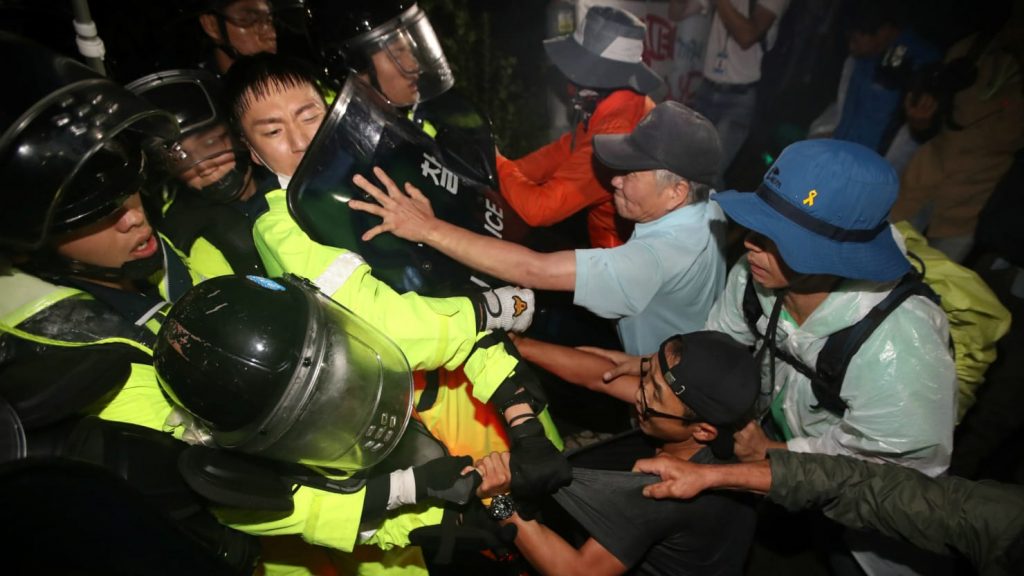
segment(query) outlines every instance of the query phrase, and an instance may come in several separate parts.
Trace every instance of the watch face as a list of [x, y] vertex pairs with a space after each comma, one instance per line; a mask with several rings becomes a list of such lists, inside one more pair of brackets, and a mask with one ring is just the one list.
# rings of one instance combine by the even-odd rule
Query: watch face
[[504, 520], [510, 517], [515, 511], [514, 502], [509, 494], [494, 496], [491, 504], [488, 508], [488, 512], [491, 518], [495, 520]]

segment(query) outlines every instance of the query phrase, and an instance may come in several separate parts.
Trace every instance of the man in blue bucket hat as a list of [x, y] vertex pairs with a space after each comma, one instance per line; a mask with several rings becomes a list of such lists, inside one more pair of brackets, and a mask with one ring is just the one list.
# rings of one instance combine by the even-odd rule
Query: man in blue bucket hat
[[[905, 465], [936, 477], [948, 467], [952, 445], [955, 410], [956, 375], [950, 351], [947, 316], [935, 302], [917, 292], [897, 303], [886, 297], [912, 282], [903, 280], [912, 270], [886, 219], [898, 193], [899, 178], [882, 157], [860, 144], [834, 140], [809, 140], [787, 146], [755, 192], [726, 191], [713, 197], [732, 220], [749, 230], [744, 245], [748, 254], [730, 270], [724, 293], [710, 313], [706, 328], [726, 333], [744, 344], [755, 345], [762, 364], [762, 405], [771, 415], [765, 419], [776, 432], [773, 440], [754, 422], [736, 434], [736, 455], [745, 460], [764, 459], [768, 448], [850, 456]], [[821, 383], [819, 356], [829, 338], [887, 304], [891, 311], [878, 323], [851, 357], [831, 394]], [[869, 574], [896, 567], [880, 568], [879, 543], [850, 543], [854, 555]]]

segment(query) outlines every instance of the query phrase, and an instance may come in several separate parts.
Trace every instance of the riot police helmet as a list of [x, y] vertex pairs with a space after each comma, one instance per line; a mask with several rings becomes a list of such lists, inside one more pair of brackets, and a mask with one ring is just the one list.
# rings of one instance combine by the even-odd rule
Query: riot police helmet
[[454, 77], [437, 36], [426, 14], [416, 3], [404, 0], [339, 2], [328, 0], [306, 0], [309, 19], [308, 29], [329, 76], [339, 84], [350, 73], [364, 75], [394, 106], [407, 107], [442, 94], [454, 85]]
[[179, 69], [153, 73], [125, 86], [158, 107], [174, 115], [180, 127], [180, 138], [163, 146], [155, 157], [163, 164], [163, 169], [208, 200], [217, 203], [229, 203], [254, 192], [253, 171], [249, 154], [234, 131], [224, 110], [221, 80], [208, 71]]
[[101, 76], [83, 64], [16, 35], [0, 31], [0, 49], [6, 55], [12, 78], [19, 78], [19, 88], [0, 91], [0, 176], [5, 184], [0, 194], [0, 248], [29, 252], [42, 248], [52, 236], [86, 228], [118, 211], [127, 197], [141, 190], [147, 174], [142, 142], [155, 139], [171, 140], [177, 136], [177, 126], [172, 115], [155, 108], [120, 85]]
[[382, 460], [394, 447], [406, 427], [412, 409], [412, 379], [408, 363], [400, 349], [380, 331], [317, 290], [311, 283], [291, 275], [275, 280], [253, 276], [225, 276], [208, 280], [194, 287], [177, 301], [162, 325], [154, 351], [154, 364], [162, 390], [202, 424], [215, 445], [277, 460], [347, 470], [365, 469]]

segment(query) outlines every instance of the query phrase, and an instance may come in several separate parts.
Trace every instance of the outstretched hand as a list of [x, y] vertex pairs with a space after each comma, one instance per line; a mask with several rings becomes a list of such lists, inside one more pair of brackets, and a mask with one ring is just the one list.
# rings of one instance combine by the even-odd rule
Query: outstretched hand
[[638, 460], [634, 463], [633, 471], [659, 475], [662, 481], [643, 487], [643, 495], [650, 498], [659, 499], [669, 498], [684, 499], [693, 498], [707, 488], [702, 472], [703, 466], [670, 455], [662, 454], [656, 457]]
[[429, 201], [418, 188], [409, 183], [405, 183], [405, 190], [400, 189], [384, 170], [374, 166], [374, 173], [386, 189], [386, 193], [361, 175], [353, 176], [353, 183], [376, 200], [377, 204], [353, 199], [349, 203], [350, 208], [379, 216], [384, 221], [363, 234], [362, 241], [369, 241], [381, 233], [390, 232], [399, 237], [414, 242], [424, 242], [437, 221]]
[[616, 366], [602, 375], [603, 382], [607, 383], [621, 376], [639, 376], [640, 372], [641, 356], [633, 356], [621, 351], [588, 346], [578, 346], [578, 350], [599, 356], [613, 362]]

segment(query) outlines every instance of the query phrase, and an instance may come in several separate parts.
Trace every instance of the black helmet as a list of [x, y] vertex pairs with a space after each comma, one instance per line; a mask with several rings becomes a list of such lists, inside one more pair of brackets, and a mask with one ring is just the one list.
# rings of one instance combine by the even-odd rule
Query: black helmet
[[158, 157], [165, 165], [166, 171], [184, 181], [190, 178], [199, 179], [198, 183], [189, 185], [204, 197], [214, 202], [226, 203], [238, 199], [252, 182], [252, 168], [248, 153], [231, 127], [223, 108], [223, 92], [220, 80], [209, 71], [198, 70], [172, 70], [151, 74], [126, 85], [128, 89], [162, 109], [174, 115], [181, 129], [181, 137], [161, 149]]
[[19, 86], [0, 91], [0, 178], [4, 183], [0, 196], [0, 246], [27, 251], [39, 249], [50, 235], [82, 228], [98, 221], [118, 210], [125, 198], [138, 190], [143, 180], [145, 161], [140, 149], [141, 140], [154, 137], [174, 139], [178, 128], [170, 115], [154, 108], [119, 85], [97, 74], [83, 64], [15, 35], [0, 31], [0, 51], [5, 55], [10, 77], [18, 79]]
[[200, 283], [180, 298], [165, 319], [154, 349], [154, 365], [163, 390], [204, 425], [216, 445], [279, 460], [350, 470], [370, 467], [387, 456], [404, 431], [412, 408], [412, 377], [407, 361], [398, 347], [379, 331], [327, 297], [306, 281], [290, 276], [277, 281], [255, 276], [223, 276]]
[[372, 64], [373, 54], [384, 52], [402, 75], [417, 83], [418, 97], [412, 101], [398, 101], [396, 96], [384, 94], [396, 106], [406, 106], [430, 99], [448, 90], [454, 84], [454, 78], [437, 37], [426, 15], [415, 3], [404, 0], [339, 2], [328, 0], [307, 0], [306, 5], [310, 19], [308, 27], [315, 45], [331, 78], [339, 83], [351, 72], [368, 74], [374, 87], [384, 92], [376, 79], [376, 72]]

